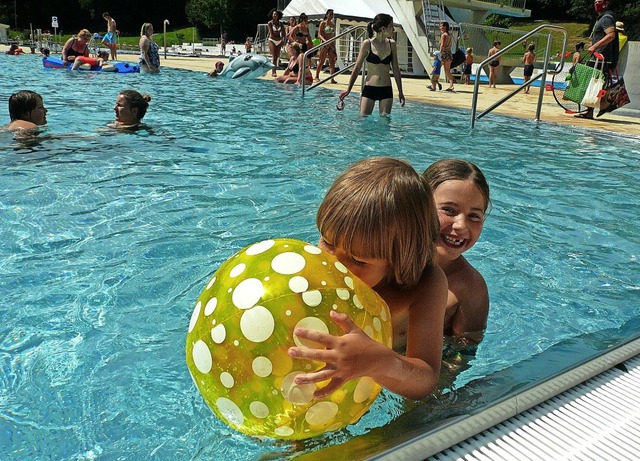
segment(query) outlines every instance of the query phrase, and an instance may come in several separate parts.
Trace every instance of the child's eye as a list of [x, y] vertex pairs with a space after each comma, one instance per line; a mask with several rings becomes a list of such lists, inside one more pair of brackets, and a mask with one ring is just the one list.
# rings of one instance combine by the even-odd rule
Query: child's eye
[[355, 265], [360, 266], [364, 266], [366, 263], [362, 261], [360, 261], [356, 259], [352, 256], [351, 255], [351, 260]]
[[479, 214], [475, 213], [473, 213], [470, 215], [470, 219], [473, 221], [481, 221], [483, 220], [483, 216]]
[[324, 237], [321, 237], [321, 241], [325, 246], [333, 248], [335, 246], [333, 245], [327, 241]]
[[442, 207], [441, 209], [445, 214], [450, 215], [454, 215], [456, 211], [454, 208], [450, 207]]

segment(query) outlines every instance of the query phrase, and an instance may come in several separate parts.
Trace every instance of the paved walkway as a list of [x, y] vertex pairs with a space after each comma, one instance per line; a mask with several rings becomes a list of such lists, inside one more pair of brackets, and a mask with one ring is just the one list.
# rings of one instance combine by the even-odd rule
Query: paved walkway
[[[592, 128], [640, 136], [640, 113], [632, 115], [622, 112], [610, 113], [594, 120], [578, 119], [570, 114], [565, 114], [563, 109], [556, 103], [551, 92], [545, 91], [542, 105], [541, 116], [542, 121], [561, 123], [587, 128]], [[431, 92], [425, 87], [431, 82], [427, 79], [413, 78], [403, 78], [403, 84], [405, 96], [408, 100], [420, 101], [432, 104], [462, 108], [470, 111], [473, 91], [473, 85], [456, 85], [456, 93], [443, 92]], [[539, 92], [539, 88], [532, 87], [530, 95], [518, 94], [497, 108], [495, 112], [507, 115], [531, 119], [535, 118]], [[165, 59], [161, 54], [161, 67], [168, 67], [203, 72], [210, 72], [217, 58], [169, 56]], [[489, 88], [484, 83], [480, 89], [478, 100], [478, 112], [488, 107], [509, 93], [515, 87], [506, 85], [498, 88]], [[340, 75], [336, 78], [337, 84], [324, 84], [326, 88], [338, 91], [345, 89], [348, 81], [348, 75]], [[138, 55], [120, 53], [118, 57], [123, 61], [138, 61]], [[484, 117], [478, 124], [486, 123], [489, 118]], [[0, 52], [4, 52], [8, 47], [0, 45]], [[226, 64], [227, 58], [222, 59]], [[270, 76], [264, 78], [270, 80]]]
[[[563, 109], [557, 104], [551, 92], [545, 90], [541, 113], [541, 120], [578, 126], [585, 128], [592, 128], [640, 136], [640, 113], [634, 116], [609, 113], [593, 120], [579, 119], [570, 114], [565, 114]], [[456, 93], [442, 92], [431, 92], [425, 87], [431, 82], [427, 79], [413, 78], [403, 78], [403, 86], [406, 99], [425, 102], [431, 104], [451, 106], [471, 110], [471, 105], [473, 90], [473, 85], [456, 85]], [[539, 88], [532, 87], [530, 95], [520, 93], [497, 108], [495, 112], [507, 115], [531, 119], [535, 118], [539, 92]], [[214, 62], [219, 59], [169, 56], [167, 58], [161, 57], [161, 66], [205, 72], [209, 72], [213, 67]], [[490, 106], [513, 90], [514, 86], [506, 86], [489, 89], [486, 84], [481, 84], [478, 100], [478, 112]], [[346, 88], [348, 81], [348, 75], [340, 75], [336, 78], [337, 84], [323, 84], [325, 88], [341, 91]], [[137, 59], [130, 55], [121, 55], [122, 60]], [[479, 121], [479, 125], [487, 122], [489, 115]], [[226, 63], [228, 59], [222, 59]], [[270, 76], [264, 78], [270, 80]]]

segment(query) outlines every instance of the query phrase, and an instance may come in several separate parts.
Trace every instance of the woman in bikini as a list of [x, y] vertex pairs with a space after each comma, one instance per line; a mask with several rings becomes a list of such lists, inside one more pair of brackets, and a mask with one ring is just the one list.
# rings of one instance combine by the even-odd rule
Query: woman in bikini
[[272, 76], [277, 77], [276, 69], [278, 67], [281, 49], [285, 38], [284, 30], [284, 26], [280, 21], [283, 15], [282, 12], [274, 8], [269, 13], [270, 20], [267, 25], [269, 33], [268, 44], [272, 57], [272, 61], [275, 67], [272, 70]]
[[452, 37], [449, 32], [450, 26], [448, 22], [444, 21], [440, 25], [441, 34], [440, 41], [440, 52], [441, 60], [449, 86], [445, 91], [452, 92], [454, 91], [454, 80], [451, 71], [451, 65], [453, 58], [451, 49], [452, 41]]
[[398, 95], [401, 106], [404, 106], [405, 102], [397, 56], [397, 46], [395, 41], [391, 39], [393, 35], [393, 17], [386, 14], [378, 14], [367, 26], [370, 39], [363, 41], [346, 90], [339, 94], [342, 101], [351, 91], [360, 73], [363, 63], [367, 61], [367, 69], [365, 83], [361, 95], [360, 111], [361, 115], [371, 115], [376, 101], [379, 101], [379, 112], [381, 116], [391, 113], [393, 101], [393, 91], [391, 83], [390, 69], [392, 69], [398, 91]]
[[308, 27], [308, 18], [306, 14], [302, 12], [298, 19], [298, 24], [289, 31], [288, 39], [291, 43], [296, 42], [300, 43], [303, 53], [314, 46], [312, 41]]
[[[289, 84], [297, 83], [302, 84], [302, 74], [300, 70], [303, 67], [302, 64], [304, 57], [301, 44], [297, 42], [292, 42], [289, 47], [290, 60], [284, 74], [275, 78], [275, 82], [280, 83], [291, 83]], [[313, 79], [310, 71], [307, 65], [305, 75], [306, 82], [309, 84], [313, 82]]]
[[62, 60], [71, 64], [75, 62], [76, 58], [80, 56], [88, 57], [90, 53], [88, 43], [92, 37], [91, 33], [86, 29], [82, 29], [77, 35], [76, 37], [71, 37], [65, 44], [62, 51]]
[[[330, 70], [330, 74], [333, 75], [335, 71], [335, 64], [337, 56], [335, 45], [335, 41], [333, 43], [324, 47], [320, 50], [318, 66], [317, 65], [316, 72], [315, 81], [319, 81], [319, 75], [324, 65], [326, 59], [328, 55]], [[335, 37], [335, 32], [334, 13], [333, 9], [328, 9], [325, 15], [324, 20], [320, 23], [318, 31], [318, 36], [323, 43]], [[332, 77], [331, 82], [332, 84], [338, 83]]]

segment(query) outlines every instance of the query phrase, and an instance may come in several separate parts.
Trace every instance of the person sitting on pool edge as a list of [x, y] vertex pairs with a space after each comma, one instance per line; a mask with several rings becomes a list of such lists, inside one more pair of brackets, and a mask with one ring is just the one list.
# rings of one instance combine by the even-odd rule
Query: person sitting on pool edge
[[120, 129], [136, 129], [142, 124], [142, 120], [146, 113], [151, 97], [147, 94], [142, 94], [134, 90], [123, 90], [118, 94], [114, 108], [116, 118], [113, 127]]
[[85, 70], [89, 70], [93, 67], [101, 67], [103, 71], [115, 71], [115, 67], [111, 65], [105, 64], [109, 57], [109, 52], [105, 51], [100, 51], [97, 57], [93, 58], [94, 57], [77, 56], [73, 64], [72, 70], [76, 70], [79, 68]]
[[47, 123], [46, 117], [47, 111], [43, 103], [43, 99], [38, 93], [27, 90], [22, 90], [11, 95], [9, 99], [9, 107], [10, 123], [4, 127], [6, 131], [27, 130], [36, 128]]

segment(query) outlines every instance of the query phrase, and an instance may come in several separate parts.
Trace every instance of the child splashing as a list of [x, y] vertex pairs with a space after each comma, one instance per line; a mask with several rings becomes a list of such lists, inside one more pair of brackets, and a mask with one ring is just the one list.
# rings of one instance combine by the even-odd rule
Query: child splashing
[[422, 399], [433, 391], [438, 380], [441, 362], [443, 322], [447, 295], [446, 277], [436, 263], [435, 240], [439, 234], [437, 215], [429, 186], [423, 177], [404, 161], [388, 158], [372, 158], [359, 161], [337, 178], [327, 193], [317, 213], [317, 225], [321, 235], [319, 246], [334, 255], [356, 275], [375, 290], [389, 305], [393, 327], [393, 350], [372, 340], [345, 314], [331, 312], [331, 319], [345, 331], [341, 337], [301, 328], [296, 329], [295, 335], [323, 344], [327, 349], [290, 348], [289, 355], [297, 359], [320, 361], [327, 364], [321, 371], [298, 375], [296, 384], [315, 383], [330, 380], [329, 384], [315, 392], [318, 398], [331, 394], [346, 381], [367, 375], [390, 391], [412, 399]]

